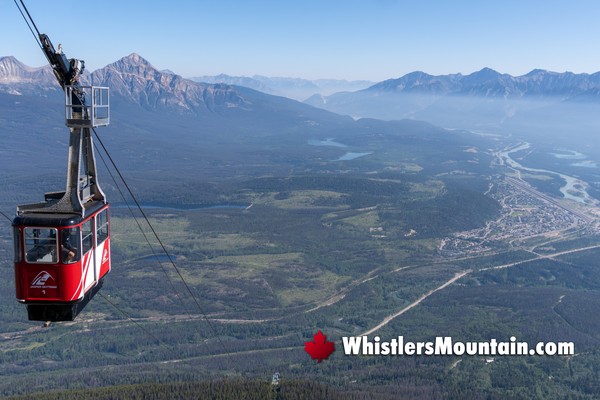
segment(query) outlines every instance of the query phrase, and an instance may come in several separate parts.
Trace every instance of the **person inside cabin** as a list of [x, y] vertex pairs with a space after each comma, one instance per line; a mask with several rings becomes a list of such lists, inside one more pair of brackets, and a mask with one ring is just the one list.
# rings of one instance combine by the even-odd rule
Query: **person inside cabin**
[[61, 235], [61, 252], [63, 263], [70, 263], [79, 260], [77, 248], [74, 243], [78, 242], [79, 235], [78, 228], [70, 228], [62, 230]]

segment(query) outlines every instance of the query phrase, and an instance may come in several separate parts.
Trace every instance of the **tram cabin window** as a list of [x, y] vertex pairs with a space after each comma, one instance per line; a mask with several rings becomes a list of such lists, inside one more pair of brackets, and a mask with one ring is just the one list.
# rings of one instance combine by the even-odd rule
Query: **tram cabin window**
[[24, 228], [26, 259], [28, 263], [58, 263], [57, 246], [57, 233], [55, 228], [39, 228], [28, 227]]
[[92, 225], [93, 219], [91, 219], [86, 222], [82, 224], [82, 254], [87, 253], [93, 246], [94, 241], [93, 240], [93, 234], [94, 230]]
[[80, 242], [80, 232], [78, 227], [73, 228], [69, 228], [61, 230], [61, 251], [62, 263], [67, 264], [75, 262], [80, 259], [80, 251], [81, 247]]
[[14, 246], [14, 259], [15, 263], [20, 263], [22, 258], [21, 232], [19, 228], [14, 226], [13, 230]]
[[108, 236], [109, 229], [108, 224], [108, 210], [105, 209], [97, 215], [96, 219], [97, 233], [97, 243], [99, 244], [103, 242]]

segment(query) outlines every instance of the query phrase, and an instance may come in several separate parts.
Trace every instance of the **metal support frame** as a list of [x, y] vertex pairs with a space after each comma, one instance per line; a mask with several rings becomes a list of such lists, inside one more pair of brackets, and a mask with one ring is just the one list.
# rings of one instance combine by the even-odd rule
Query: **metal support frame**
[[17, 206], [17, 215], [28, 213], [60, 213], [77, 214], [85, 217], [86, 203], [98, 201], [106, 204], [106, 197], [99, 185], [97, 174], [93, 143], [90, 128], [70, 128], [70, 133], [67, 180], [65, 192], [53, 193], [46, 193], [46, 202]]
[[83, 216], [84, 210], [84, 204], [90, 201], [97, 201], [106, 202], [105, 196], [99, 185], [97, 175], [93, 141], [91, 136], [91, 132], [89, 128], [71, 128], [69, 148], [68, 168], [67, 177], [66, 193], [61, 201], [67, 201], [66, 197], [69, 197], [70, 208]]
[[[69, 85], [65, 87], [65, 119], [67, 127], [90, 127], [107, 126], [110, 122], [110, 114], [109, 91], [108, 87]], [[91, 104], [85, 104], [88, 96], [91, 100]]]
[[[66, 192], [46, 193], [45, 202], [17, 206], [17, 215], [28, 213], [62, 213], [77, 214], [85, 217], [86, 204], [93, 202], [99, 202], [106, 203], [106, 198], [98, 182], [93, 140], [91, 134], [91, 129], [98, 126], [105, 126], [109, 124], [109, 92], [107, 87], [80, 86], [74, 85], [65, 87], [65, 99], [66, 123], [70, 131]], [[87, 93], [91, 94], [91, 105], [87, 105], [85, 100]]]

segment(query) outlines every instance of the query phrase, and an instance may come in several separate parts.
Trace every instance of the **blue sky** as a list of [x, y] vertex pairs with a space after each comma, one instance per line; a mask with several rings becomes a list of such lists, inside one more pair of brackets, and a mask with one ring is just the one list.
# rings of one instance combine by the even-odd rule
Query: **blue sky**
[[[327, 78], [381, 80], [398, 77], [416, 69], [432, 74], [469, 73], [487, 67], [514, 75], [522, 75], [537, 67], [555, 71], [600, 72], [600, 22], [600, 1], [499, 1], [303, 0], [299, 1], [273, 0], [200, 0], [162, 1], [107, 0], [99, 1], [27, 0], [26, 4], [41, 32], [47, 33], [55, 44], [62, 43], [66, 56], [84, 59], [89, 70], [95, 70], [133, 52], [138, 53], [160, 69], [168, 68], [185, 77], [217, 74], [283, 76], [312, 79]], [[42, 66], [45, 60], [13, 2], [4, 0], [0, 4], [0, 56], [13, 55], [30, 66]]]

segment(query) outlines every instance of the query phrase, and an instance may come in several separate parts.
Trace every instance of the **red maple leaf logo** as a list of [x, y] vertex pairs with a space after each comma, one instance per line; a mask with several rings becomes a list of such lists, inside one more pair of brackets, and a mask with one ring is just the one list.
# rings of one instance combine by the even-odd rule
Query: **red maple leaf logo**
[[312, 359], [317, 359], [319, 363], [324, 359], [328, 359], [328, 358], [335, 350], [335, 346], [334, 342], [327, 341], [326, 336], [319, 330], [313, 337], [313, 341], [305, 342], [304, 350], [310, 355]]

